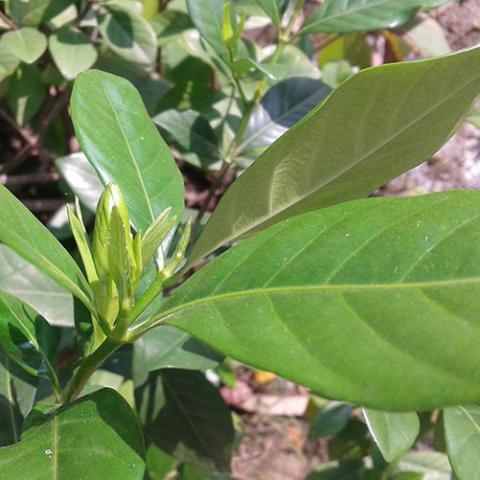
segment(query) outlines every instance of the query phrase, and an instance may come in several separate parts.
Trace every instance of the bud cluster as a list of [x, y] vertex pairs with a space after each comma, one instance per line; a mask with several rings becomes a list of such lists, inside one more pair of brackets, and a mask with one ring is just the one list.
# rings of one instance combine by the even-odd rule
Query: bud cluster
[[105, 189], [98, 203], [92, 243], [91, 246], [83, 222], [78, 202], [75, 213], [71, 207], [68, 208], [69, 221], [93, 292], [97, 316], [94, 320], [100, 328], [103, 336], [122, 339], [128, 327], [136, 318], [130, 315], [136, 304], [137, 287], [145, 265], [155, 258], [158, 271], [156, 283], [161, 285], [174, 275], [183, 262], [190, 237], [190, 225], [186, 226], [171, 257], [167, 261], [162, 246], [173, 230], [176, 224], [176, 217], [170, 217], [171, 209], [165, 210], [152, 224], [144, 234], [140, 232], [134, 235], [131, 229], [128, 209], [124, 196], [117, 185], [109, 184]]

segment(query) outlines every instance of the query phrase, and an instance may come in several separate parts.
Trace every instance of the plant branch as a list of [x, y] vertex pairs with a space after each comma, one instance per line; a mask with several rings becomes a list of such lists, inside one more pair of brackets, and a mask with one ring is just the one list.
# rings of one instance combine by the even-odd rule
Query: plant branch
[[95, 371], [118, 349], [124, 344], [122, 343], [115, 342], [107, 338], [92, 354], [83, 359], [79, 367], [73, 375], [64, 392], [64, 403], [68, 403], [76, 399], [82, 391]]
[[18, 29], [17, 25], [4, 13], [0, 10], [0, 19], [4, 21], [10, 28], [14, 30]]

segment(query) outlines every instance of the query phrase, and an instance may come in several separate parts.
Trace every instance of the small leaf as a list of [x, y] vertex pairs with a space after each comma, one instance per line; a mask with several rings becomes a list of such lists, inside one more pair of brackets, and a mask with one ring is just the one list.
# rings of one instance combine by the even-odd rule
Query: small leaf
[[228, 58], [227, 50], [223, 40], [222, 27], [224, 0], [187, 0], [188, 11], [195, 26], [203, 38], [221, 58]]
[[125, 400], [113, 390], [103, 389], [68, 405], [47, 417], [46, 422], [38, 426], [32, 426], [22, 437], [20, 442], [10, 447], [0, 449], [0, 477], [5, 479], [22, 478], [40, 478], [44, 480], [56, 480], [70, 478], [108, 478], [109, 480], [142, 479], [145, 467], [143, 438], [135, 416]]
[[473, 406], [455, 407], [447, 408], [444, 412], [444, 420], [448, 454], [456, 475], [459, 480], [472, 480], [477, 478], [480, 467], [480, 407], [471, 405]]
[[447, 456], [438, 452], [417, 452], [413, 451], [408, 453], [400, 459], [398, 465], [402, 470], [419, 472], [423, 474], [422, 480], [452, 480], [452, 471]]
[[30, 374], [36, 376], [42, 376], [48, 378], [55, 374], [51, 361], [55, 353], [56, 345], [56, 336], [51, 326], [32, 309], [10, 295], [0, 292], [0, 316], [1, 320], [0, 327], [0, 349], [6, 355], [16, 362]]
[[309, 437], [312, 438], [319, 438], [329, 436], [337, 433], [345, 427], [351, 417], [353, 409], [351, 405], [339, 402], [332, 401], [322, 408], [316, 415], [310, 428]]
[[480, 72], [476, 67], [480, 59], [480, 47], [447, 56], [416, 62], [399, 63], [363, 70], [345, 82], [307, 116], [288, 131], [233, 183], [221, 200], [192, 249], [189, 261], [191, 265], [223, 244], [242, 237], [292, 215], [360, 197], [366, 196], [389, 180], [428, 159], [450, 136], [480, 92]]
[[155, 62], [157, 51], [157, 42], [155, 33], [152, 27], [145, 19], [130, 8], [115, 4], [107, 5], [108, 13], [99, 15], [99, 29], [105, 42], [112, 51], [121, 57], [131, 62], [143, 65], [150, 65]]
[[161, 326], [148, 332], [135, 342], [134, 346], [133, 367], [135, 374], [137, 385], [144, 383], [147, 377], [147, 373], [158, 370], [168, 368], [175, 368], [191, 370], [204, 370], [215, 368], [223, 358], [222, 354], [217, 353], [188, 334], [174, 327], [166, 326]]
[[13, 54], [23, 62], [30, 64], [36, 61], [45, 51], [47, 47], [47, 39], [43, 33], [33, 28], [28, 28], [26, 27], [5, 33], [2, 37], [2, 41], [5, 47]]
[[74, 326], [74, 305], [72, 295], [65, 289], [52, 280], [5, 245], [0, 245], [0, 263], [2, 267], [0, 271], [0, 290], [18, 298], [38, 312], [52, 325], [70, 327]]
[[69, 26], [67, 26], [53, 32], [49, 40], [49, 50], [56, 65], [64, 77], [68, 80], [73, 80], [80, 73], [90, 68], [96, 62], [98, 55], [96, 50], [89, 37], [79, 30]]
[[146, 384], [143, 391], [143, 402], [140, 403], [139, 412], [145, 427], [146, 433], [153, 443], [169, 454], [181, 461], [210, 470], [228, 471], [234, 436], [234, 431], [230, 412], [217, 389], [199, 372], [184, 370], [168, 369], [162, 371]]
[[477, 346], [480, 341], [477, 312], [480, 308], [480, 193], [472, 191], [456, 192], [405, 199], [378, 198], [354, 201], [296, 216], [268, 228], [215, 259], [190, 278], [171, 295], [154, 318], [188, 332], [217, 350], [240, 361], [305, 385], [321, 396], [386, 411], [408, 411], [427, 410], [448, 405], [479, 401], [480, 385], [476, 380], [480, 363]]
[[168, 207], [172, 207], [172, 213], [180, 217], [183, 211], [184, 195], [183, 179], [168, 148], [149, 117], [139, 94], [129, 81], [103, 72], [93, 70], [80, 75], [75, 82], [71, 103], [72, 117], [79, 141], [85, 154], [105, 185], [111, 182], [117, 183], [122, 191], [129, 207], [130, 217], [136, 230], [145, 232], [153, 221]]
[[368, 409], [364, 409], [364, 413], [367, 424], [371, 434], [386, 461], [390, 463], [397, 459], [412, 447], [420, 431], [420, 422], [417, 414], [413, 412], [401, 413], [392, 413]]
[[46, 87], [42, 81], [40, 72], [36, 66], [29, 66], [25, 65], [17, 70], [13, 78], [10, 83], [7, 99], [10, 109], [14, 115], [16, 120], [20, 125], [24, 125], [32, 119], [40, 109], [44, 100], [46, 92]]
[[14, 195], [10, 193], [6, 187], [0, 185], [0, 240], [22, 257], [52, 279], [65, 288], [85, 304], [89, 308], [94, 311], [91, 299], [91, 289], [81, 271], [71, 256], [58, 241], [33, 215]]

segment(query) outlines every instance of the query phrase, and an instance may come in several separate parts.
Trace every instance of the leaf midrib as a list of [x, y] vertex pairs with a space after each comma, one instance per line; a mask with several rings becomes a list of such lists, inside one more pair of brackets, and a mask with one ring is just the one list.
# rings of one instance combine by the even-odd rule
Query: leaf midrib
[[400, 283], [344, 284], [327, 284], [298, 286], [262, 287], [245, 290], [229, 292], [217, 295], [207, 296], [184, 303], [161, 312], [154, 318], [157, 320], [166, 320], [180, 311], [189, 309], [199, 305], [213, 303], [220, 301], [228, 301], [250, 296], [260, 296], [271, 294], [288, 294], [302, 292], [311, 292], [346, 291], [350, 292], [361, 291], [391, 290], [426, 289], [449, 287], [456, 287], [460, 285], [466, 285], [480, 283], [480, 276], [478, 277], [461, 278], [452, 280], [429, 281], [421, 282]]

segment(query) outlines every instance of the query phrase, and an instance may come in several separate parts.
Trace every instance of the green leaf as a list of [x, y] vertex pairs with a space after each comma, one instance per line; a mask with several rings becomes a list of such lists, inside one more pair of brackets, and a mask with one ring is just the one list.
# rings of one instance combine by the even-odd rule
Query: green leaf
[[70, 188], [75, 195], [79, 198], [80, 202], [92, 212], [95, 212], [100, 197], [103, 191], [103, 186], [96, 172], [83, 153], [78, 152], [56, 159], [55, 164]]
[[43, 316], [51, 325], [70, 327], [74, 326], [74, 307], [72, 295], [68, 291], [57, 284], [31, 264], [27, 262], [8, 247], [0, 244], [0, 263], [2, 267], [0, 271], [0, 290], [5, 292], [21, 300]]
[[181, 328], [222, 353], [260, 369], [270, 371], [308, 387], [321, 396], [388, 411], [407, 411], [426, 410], [442, 406], [477, 401], [480, 397], [480, 384], [475, 381], [480, 361], [476, 347], [480, 280], [480, 193], [466, 191], [403, 199], [370, 199], [355, 201], [293, 217], [267, 229], [214, 260], [179, 287], [155, 317], [160, 321]]
[[161, 326], [148, 332], [135, 342], [134, 346], [133, 367], [135, 374], [136, 384], [142, 384], [146, 380], [148, 372], [166, 368], [176, 368], [196, 370], [206, 370], [216, 367], [223, 357], [195, 339], [187, 333], [170, 326]]
[[467, 118], [466, 121], [467, 121], [479, 129], [480, 129], [480, 108], [475, 108]]
[[41, 32], [33, 28], [26, 27], [5, 33], [2, 37], [2, 42], [9, 51], [23, 62], [30, 64], [40, 58], [47, 48], [47, 40], [45, 35]]
[[187, 0], [188, 11], [195, 26], [203, 38], [221, 58], [228, 58], [227, 50], [223, 40], [222, 23], [224, 0]]
[[256, 3], [258, 3], [271, 20], [276, 28], [279, 29], [281, 25], [281, 18], [282, 18], [280, 10], [278, 0], [256, 0]]
[[7, 357], [0, 353], [0, 447], [14, 443], [19, 440], [23, 419], [29, 412], [32, 409], [37, 391], [37, 387], [38, 379], [29, 375]]
[[260, 157], [226, 192], [191, 252], [190, 264], [224, 244], [294, 214], [365, 196], [391, 179], [429, 158], [450, 136], [480, 91], [480, 74], [476, 66], [480, 59], [480, 47], [444, 57], [417, 62], [391, 64], [361, 71], [344, 83], [306, 117], [287, 132]]
[[196, 158], [192, 162], [206, 169], [211, 165], [219, 161], [220, 159], [218, 140], [214, 131], [209, 122], [198, 112], [191, 110], [180, 111], [172, 109], [161, 113], [153, 119], [158, 126], [167, 131], [181, 148], [183, 152], [188, 154], [187, 159], [191, 159], [192, 153]]
[[230, 412], [217, 389], [199, 372], [185, 370], [167, 369], [152, 378], [143, 391], [144, 400], [139, 407], [140, 415], [144, 423], [147, 437], [157, 446], [180, 461], [211, 470], [225, 471], [229, 469], [230, 456], [234, 437], [234, 431]]
[[70, 255], [58, 241], [33, 215], [6, 187], [0, 185], [0, 240], [22, 257], [82, 301], [88, 308], [94, 311], [91, 290], [80, 269]]
[[15, 71], [18, 66], [20, 62], [18, 58], [9, 51], [6, 47], [3, 42], [0, 41], [0, 82], [1, 82]]
[[421, 5], [421, 0], [347, 0], [339, 2], [338, 0], [327, 0], [309, 16], [301, 30], [301, 34], [321, 33], [341, 33], [376, 30], [384, 28], [392, 28], [407, 22], [415, 15], [417, 8]]
[[80, 75], [75, 82], [71, 103], [72, 117], [79, 142], [85, 154], [98, 173], [104, 184], [112, 182], [118, 184], [127, 201], [131, 219], [137, 231], [145, 232], [150, 224], [168, 207], [172, 207], [172, 213], [180, 217], [183, 211], [184, 199], [183, 179], [167, 146], [148, 116], [139, 94], [129, 81], [103, 72], [93, 70]]
[[155, 61], [157, 53], [157, 42], [155, 33], [152, 27], [145, 19], [130, 8], [124, 7], [117, 4], [107, 5], [108, 13], [99, 15], [99, 29], [105, 42], [112, 51], [121, 57], [131, 62], [142, 65], [152, 65]]
[[398, 465], [402, 470], [419, 472], [423, 474], [423, 480], [452, 480], [452, 471], [447, 456], [438, 452], [419, 452], [409, 452], [399, 461]]
[[89, 37], [77, 29], [69, 26], [65, 26], [52, 34], [49, 39], [49, 50], [56, 65], [64, 77], [68, 80], [73, 80], [80, 73], [90, 68], [96, 62], [98, 55], [96, 50]]
[[309, 433], [309, 438], [319, 438], [329, 436], [337, 433], [345, 427], [351, 416], [353, 408], [351, 405], [339, 402], [328, 402], [316, 415], [312, 423]]
[[388, 463], [392, 462], [405, 453], [412, 447], [420, 431], [420, 422], [417, 414], [413, 412], [399, 413], [384, 412], [370, 409], [364, 409], [364, 414], [368, 427], [373, 438], [384, 458]]
[[25, 26], [32, 26], [34, 27], [40, 24], [49, 5], [50, 0], [9, 0], [6, 4], [6, 11], [15, 23]]
[[38, 427], [31, 427], [24, 435], [20, 442], [12, 446], [0, 449], [0, 476], [5, 479], [24, 478], [40, 478], [44, 480], [57, 480], [71, 478], [107, 478], [111, 480], [142, 480], [145, 467], [144, 462], [144, 448], [142, 434], [132, 410], [121, 396], [112, 390], [104, 389], [82, 398], [57, 411], [48, 418], [46, 422]]
[[473, 406], [455, 407], [448, 408], [443, 412], [448, 454], [456, 475], [459, 480], [469, 480], [477, 478], [480, 467], [480, 407], [471, 405]]
[[321, 81], [308, 78], [301, 78], [297, 77], [285, 80], [273, 86], [262, 99], [260, 104], [256, 106], [250, 119], [241, 144], [238, 150], [245, 151], [253, 148], [268, 147], [279, 138], [290, 128], [304, 117], [330, 93], [330, 88]]
[[20, 125], [24, 125], [32, 119], [40, 109], [44, 100], [46, 92], [46, 87], [41, 78], [41, 73], [35, 65], [28, 66], [26, 65], [17, 70], [10, 83], [8, 93], [7, 99], [10, 109], [14, 115], [16, 120]]
[[56, 350], [56, 336], [51, 326], [32, 309], [8, 294], [0, 292], [0, 349], [6, 355], [16, 362], [30, 374], [47, 378], [54, 374], [54, 369], [51, 362]]

